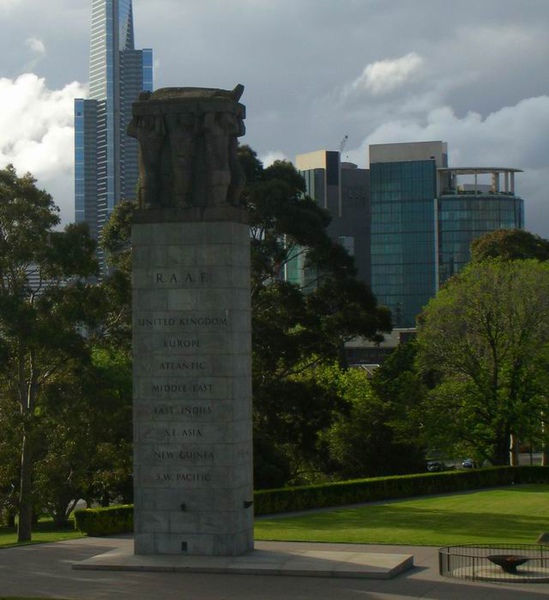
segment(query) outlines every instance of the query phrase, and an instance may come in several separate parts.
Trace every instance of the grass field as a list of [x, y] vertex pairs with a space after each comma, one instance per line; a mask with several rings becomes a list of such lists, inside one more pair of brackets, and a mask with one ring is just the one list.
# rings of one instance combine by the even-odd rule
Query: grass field
[[[32, 543], [40, 543], [60, 541], [85, 537], [81, 532], [74, 530], [73, 525], [69, 527], [61, 529], [56, 529], [51, 521], [41, 521], [33, 528], [32, 539]], [[14, 529], [4, 527], [0, 527], [0, 548], [5, 547], [9, 547], [17, 544], [17, 534]], [[1, 596], [0, 600], [3, 600]]]
[[352, 508], [337, 509], [297, 516], [274, 517], [257, 520], [255, 524], [255, 540], [271, 540], [412, 545], [429, 545], [438, 546], [471, 543], [535, 543], [540, 533], [549, 531], [549, 485], [523, 485], [493, 490], [477, 491], [456, 495], [429, 497], [365, 505]]
[[[540, 533], [549, 531], [549, 485], [522, 485], [453, 495], [435, 496], [367, 504], [357, 507], [335, 509], [291, 516], [280, 516], [257, 519], [255, 525], [255, 540], [266, 540], [444, 546], [471, 543], [535, 543]], [[81, 533], [70, 528], [59, 530], [54, 528], [51, 522], [40, 522], [34, 532], [32, 543], [53, 542], [84, 537]], [[0, 527], [0, 548], [16, 545], [16, 532]]]

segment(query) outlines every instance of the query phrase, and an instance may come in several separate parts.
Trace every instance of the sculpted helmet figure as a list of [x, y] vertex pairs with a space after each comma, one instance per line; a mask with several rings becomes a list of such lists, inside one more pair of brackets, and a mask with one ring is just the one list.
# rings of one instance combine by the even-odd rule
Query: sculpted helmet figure
[[137, 139], [139, 146], [139, 183], [138, 200], [141, 209], [238, 206], [241, 191], [244, 184], [244, 175], [237, 156], [238, 138], [244, 134], [245, 107], [238, 102], [245, 88], [239, 84], [232, 90], [201, 88], [164, 88], [152, 93], [142, 93], [133, 107], [133, 118], [128, 127], [128, 135]]

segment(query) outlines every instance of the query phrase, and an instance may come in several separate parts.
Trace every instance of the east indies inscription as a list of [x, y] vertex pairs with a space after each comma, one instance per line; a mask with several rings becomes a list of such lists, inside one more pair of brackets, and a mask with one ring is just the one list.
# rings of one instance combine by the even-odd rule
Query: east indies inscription
[[[249, 237], [246, 215], [233, 196], [242, 179], [232, 157], [238, 128], [222, 124], [240, 123], [245, 113], [232, 92], [184, 89], [144, 97], [136, 104], [132, 129], [140, 144], [145, 185], [140, 194], [141, 202], [133, 227], [133, 298], [135, 551], [139, 554], [172, 554], [239, 555], [253, 548], [251, 393], [251, 334], [249, 272]], [[173, 151], [173, 134], [159, 135], [152, 146], [147, 146], [152, 121], [157, 129], [179, 127], [176, 123], [186, 121], [189, 112], [195, 125], [185, 168], [193, 182], [184, 182], [176, 160], [166, 156]], [[226, 143], [225, 159], [215, 159], [213, 152]], [[182, 149], [183, 139], [191, 130], [180, 128], [177, 148]], [[203, 170], [205, 164], [215, 167], [213, 174]], [[200, 128], [201, 118], [209, 125]]]

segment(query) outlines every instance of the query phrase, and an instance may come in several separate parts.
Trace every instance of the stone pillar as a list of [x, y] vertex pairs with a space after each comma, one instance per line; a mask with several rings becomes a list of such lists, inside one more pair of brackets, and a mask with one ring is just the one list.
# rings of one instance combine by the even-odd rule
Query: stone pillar
[[[228, 91], [184, 89], [159, 90], [134, 105], [134, 121], [129, 131], [139, 139], [141, 156], [140, 203], [132, 229], [133, 259], [133, 308], [135, 553], [234, 556], [253, 550], [253, 509], [251, 390], [251, 327], [249, 233], [246, 212], [238, 204], [236, 193], [243, 181], [234, 157], [236, 136], [242, 133], [243, 108]], [[178, 142], [174, 142], [174, 127], [179, 133]]]

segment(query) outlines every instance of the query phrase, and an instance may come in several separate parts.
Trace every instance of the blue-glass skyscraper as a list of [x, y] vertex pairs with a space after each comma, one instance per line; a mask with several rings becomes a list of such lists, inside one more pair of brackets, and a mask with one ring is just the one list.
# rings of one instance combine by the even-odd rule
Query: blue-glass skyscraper
[[132, 0], [92, 0], [92, 19], [89, 88], [89, 99], [75, 99], [75, 221], [88, 223], [93, 237], [98, 238], [102, 228], [117, 203], [123, 199], [135, 198], [138, 174], [137, 153], [137, 140], [126, 136], [126, 129], [131, 117], [132, 105], [141, 91], [152, 91], [153, 80], [152, 53], [151, 49], [135, 50], [134, 43]]
[[417, 316], [443, 283], [462, 268], [470, 260], [470, 245], [473, 240], [493, 230], [520, 228], [524, 227], [524, 200], [515, 195], [514, 176], [520, 169], [488, 167], [449, 168], [447, 144], [440, 141], [370, 145], [371, 240], [371, 286], [380, 303], [391, 308], [395, 327], [415, 327]]

